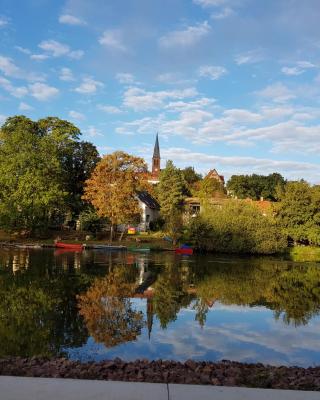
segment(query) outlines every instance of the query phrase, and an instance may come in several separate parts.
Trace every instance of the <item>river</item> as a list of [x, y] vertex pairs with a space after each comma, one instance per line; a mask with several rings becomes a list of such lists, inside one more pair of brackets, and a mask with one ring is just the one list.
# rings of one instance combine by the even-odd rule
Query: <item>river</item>
[[200, 256], [178, 256], [171, 252], [134, 253], [130, 252], [112, 252], [88, 250], [78, 253], [49, 249], [2, 249], [0, 251], [0, 356], [63, 356], [82, 361], [92, 360], [97, 361], [119, 357], [125, 360], [146, 359], [168, 359], [184, 361], [188, 359], [216, 361], [224, 359], [245, 362], [260, 362], [264, 364], [310, 366], [320, 363], [320, 263], [299, 263], [275, 258], [237, 257], [212, 255]]

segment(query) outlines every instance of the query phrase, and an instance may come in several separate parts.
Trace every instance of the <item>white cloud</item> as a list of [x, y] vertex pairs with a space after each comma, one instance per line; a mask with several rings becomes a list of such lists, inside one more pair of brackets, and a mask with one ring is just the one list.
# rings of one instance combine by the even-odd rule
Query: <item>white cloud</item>
[[134, 74], [128, 73], [117, 73], [116, 75], [116, 79], [122, 84], [131, 84], [135, 83], [135, 79], [133, 75]]
[[122, 113], [121, 109], [117, 107], [108, 105], [101, 105], [101, 104], [97, 106], [98, 109], [107, 113], [112, 114], [118, 114]]
[[275, 83], [268, 86], [264, 89], [260, 91], [259, 91], [255, 93], [261, 97], [262, 97], [271, 99], [272, 101], [282, 103], [295, 98], [296, 96], [293, 92], [282, 83], [278, 82], [279, 83]]
[[73, 81], [75, 80], [72, 72], [71, 69], [64, 67], [60, 69], [60, 72], [59, 79], [63, 81]]
[[193, 97], [198, 94], [195, 88], [190, 88], [179, 90], [159, 91], [149, 92], [139, 88], [133, 87], [126, 90], [124, 94], [124, 106], [132, 109], [136, 111], [144, 111], [158, 108], [164, 106], [164, 100], [171, 99], [180, 99]]
[[1, 16], [0, 17], [0, 29], [6, 27], [9, 23], [9, 19], [7, 17]]
[[299, 61], [295, 63], [296, 65], [297, 66], [288, 67], [284, 67], [280, 70], [285, 74], [291, 76], [297, 76], [303, 74], [308, 69], [312, 69], [317, 67], [316, 65], [308, 61]]
[[68, 55], [68, 57], [70, 57], [72, 59], [78, 60], [82, 58], [84, 55], [85, 54], [83, 50], [73, 50], [75, 51], [70, 51]]
[[21, 47], [22, 46], [15, 46], [15, 49], [19, 51], [24, 54], [29, 55], [31, 55], [31, 51], [29, 49]]
[[286, 75], [291, 76], [297, 76], [304, 73], [305, 72], [304, 70], [297, 67], [284, 67], [280, 70]]
[[219, 20], [220, 19], [224, 19], [231, 16], [235, 14], [235, 12], [232, 8], [228, 7], [227, 7], [220, 11], [221, 12], [211, 14], [211, 18]]
[[0, 78], [0, 87], [1, 87], [5, 90], [11, 95], [18, 98], [24, 97], [28, 93], [28, 89], [27, 88], [23, 86], [19, 87], [14, 86], [8, 79], [1, 77]]
[[105, 30], [103, 34], [99, 39], [99, 43], [104, 46], [111, 49], [120, 51], [124, 52], [128, 51], [122, 40], [122, 35], [120, 31], [118, 30]]
[[227, 69], [221, 66], [201, 66], [199, 69], [198, 73], [200, 77], [206, 77], [212, 80], [217, 80], [221, 78], [223, 76], [227, 74]]
[[250, 111], [243, 109], [230, 109], [224, 111], [224, 115], [231, 120], [236, 123], [244, 123], [242, 122], [249, 123], [256, 123], [261, 121], [264, 117], [258, 113], [254, 113]]
[[192, 46], [199, 42], [202, 38], [208, 35], [211, 29], [211, 28], [207, 21], [193, 26], [189, 26], [182, 30], [178, 30], [170, 32], [163, 36], [159, 40], [159, 44], [162, 48], [185, 47]]
[[47, 41], [43, 41], [37, 46], [43, 50], [48, 52], [51, 56], [55, 57], [59, 57], [68, 54], [70, 50], [69, 46], [67, 45], [54, 40], [45, 40]]
[[90, 126], [85, 132], [88, 136], [92, 137], [103, 136], [103, 135], [100, 131], [100, 130], [93, 126]]
[[75, 120], [80, 121], [82, 121], [86, 119], [85, 115], [79, 112], [72, 110], [70, 110], [68, 114], [69, 116]]
[[29, 85], [30, 93], [33, 97], [40, 101], [47, 101], [55, 97], [59, 94], [59, 90], [56, 88], [43, 83], [38, 82], [33, 84]]
[[235, 56], [235, 60], [236, 64], [241, 65], [248, 64], [252, 64], [257, 63], [263, 60], [264, 58], [264, 56], [261, 50], [259, 49], [257, 50], [253, 50], [243, 53], [241, 53]]
[[64, 14], [59, 17], [59, 22], [63, 24], [74, 25], [86, 25], [86, 22], [82, 19], [78, 17], [76, 17], [70, 14]]
[[98, 89], [99, 88], [104, 86], [103, 83], [95, 80], [91, 77], [85, 77], [84, 79], [83, 77], [82, 83], [74, 90], [77, 92], [83, 94], [91, 94], [95, 93]]
[[78, 59], [82, 57], [85, 53], [81, 50], [71, 50], [69, 46], [55, 40], [45, 40], [47, 41], [42, 41], [38, 46], [38, 47], [47, 52], [48, 55], [52, 57], [60, 57], [65, 55], [69, 57], [74, 59]]
[[217, 7], [225, 5], [228, 1], [229, 0], [193, 0], [194, 3], [198, 5], [200, 5], [204, 7]]
[[19, 110], [24, 111], [29, 111], [33, 110], [33, 107], [28, 104], [24, 102], [21, 102], [19, 105]]
[[30, 57], [32, 60], [41, 61], [45, 60], [49, 58], [49, 56], [45, 54], [33, 54], [31, 55], [30, 56]]
[[5, 57], [0, 55], [0, 71], [2, 71], [3, 72], [5, 76], [20, 78], [22, 74], [22, 71], [14, 64], [12, 59], [8, 57]]

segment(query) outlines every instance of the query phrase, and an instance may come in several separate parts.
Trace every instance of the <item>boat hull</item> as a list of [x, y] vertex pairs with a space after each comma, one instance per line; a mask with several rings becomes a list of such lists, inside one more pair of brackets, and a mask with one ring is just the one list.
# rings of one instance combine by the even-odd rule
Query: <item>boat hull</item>
[[175, 253], [178, 254], [192, 255], [193, 253], [193, 249], [191, 248], [177, 248], [176, 250], [175, 248]]
[[73, 244], [58, 242], [56, 242], [55, 245], [56, 248], [64, 249], [74, 251], [82, 251], [83, 249], [83, 245], [81, 244]]

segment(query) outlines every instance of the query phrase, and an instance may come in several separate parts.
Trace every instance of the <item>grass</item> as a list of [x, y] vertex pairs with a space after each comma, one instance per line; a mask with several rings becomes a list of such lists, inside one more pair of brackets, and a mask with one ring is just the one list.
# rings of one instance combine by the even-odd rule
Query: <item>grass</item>
[[307, 262], [305, 261], [314, 262], [320, 262], [320, 247], [308, 246], [294, 246], [294, 247], [290, 249], [290, 257], [293, 261], [302, 262]]

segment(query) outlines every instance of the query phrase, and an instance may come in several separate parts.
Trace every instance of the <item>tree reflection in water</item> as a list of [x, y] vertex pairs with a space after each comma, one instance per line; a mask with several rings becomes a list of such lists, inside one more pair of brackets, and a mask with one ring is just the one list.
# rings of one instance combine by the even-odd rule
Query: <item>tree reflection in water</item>
[[[219, 302], [227, 306], [238, 305], [248, 307], [263, 306], [274, 312], [274, 318], [294, 327], [306, 324], [320, 312], [320, 265], [315, 263], [295, 263], [272, 258], [235, 258], [211, 256], [197, 256], [186, 259], [170, 254], [156, 253], [144, 256], [136, 254], [110, 254], [95, 252], [85, 252], [80, 255], [66, 254], [55, 257], [51, 251], [26, 251], [16, 250], [4, 251], [0, 249], [0, 357], [11, 355], [23, 356], [44, 355], [64, 355], [68, 349], [84, 347], [90, 334], [98, 342], [110, 347], [137, 340], [144, 327], [160, 329], [165, 329], [178, 318], [182, 309], [193, 309], [196, 323], [205, 328], [208, 312], [214, 312], [215, 303]], [[134, 305], [133, 297], [145, 299], [146, 312], [138, 311]], [[158, 325], [153, 324], [154, 317], [160, 321]]]
[[[134, 311], [130, 297], [134, 295], [135, 283], [135, 273], [138, 270], [120, 266], [115, 268], [104, 278], [95, 280], [92, 286], [83, 294], [79, 296], [79, 307], [80, 313], [84, 318], [89, 332], [96, 342], [102, 343], [107, 347], [112, 347], [126, 342], [135, 340], [140, 334], [145, 323], [142, 311]], [[128, 275], [128, 270], [134, 273]]]

